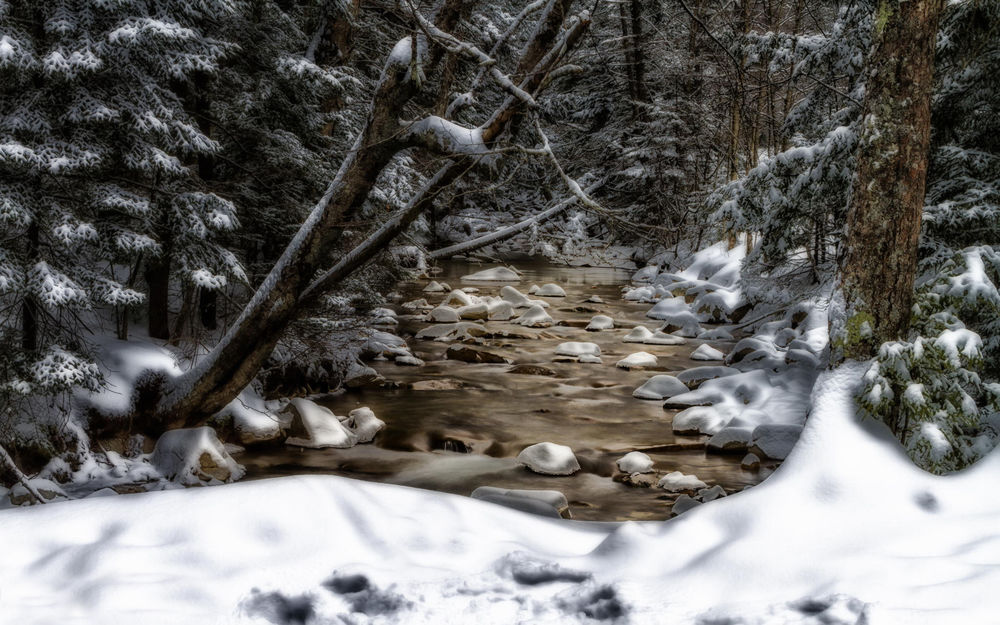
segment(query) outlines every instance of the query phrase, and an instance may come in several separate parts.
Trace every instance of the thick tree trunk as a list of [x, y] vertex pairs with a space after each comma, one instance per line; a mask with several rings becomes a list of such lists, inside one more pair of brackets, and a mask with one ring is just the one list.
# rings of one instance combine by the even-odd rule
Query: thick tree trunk
[[163, 340], [170, 340], [169, 315], [168, 311], [170, 266], [169, 259], [169, 253], [165, 250], [161, 256], [148, 259], [145, 270], [144, 275], [149, 291], [147, 306], [148, 314], [148, 333], [150, 337]]
[[[23, 301], [21, 307], [21, 346], [23, 350], [30, 352], [38, 349], [38, 305], [30, 294]], [[33, 263], [38, 261], [39, 253], [39, 228], [37, 223], [33, 223], [28, 227], [26, 240], [27, 246], [27, 256]]]
[[930, 132], [930, 105], [936, 36], [944, 0], [879, 0], [875, 21], [872, 52], [870, 57], [856, 174], [849, 206], [846, 245], [841, 267], [841, 284], [846, 306], [846, 332], [840, 339], [845, 357], [864, 359], [873, 356], [881, 343], [903, 337], [909, 327], [926, 177]]

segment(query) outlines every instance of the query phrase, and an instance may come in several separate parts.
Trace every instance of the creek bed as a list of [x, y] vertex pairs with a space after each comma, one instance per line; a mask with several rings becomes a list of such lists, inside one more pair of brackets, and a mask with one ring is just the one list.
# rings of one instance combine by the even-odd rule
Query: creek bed
[[[662, 409], [662, 402], [633, 399], [632, 391], [656, 373], [672, 373], [709, 363], [690, 360], [689, 356], [702, 341], [690, 339], [684, 345], [666, 346], [623, 343], [622, 336], [639, 323], [654, 330], [659, 323], [644, 316], [651, 305], [622, 300], [621, 287], [628, 284], [631, 272], [612, 268], [568, 267], [533, 260], [513, 263], [524, 275], [514, 287], [525, 293], [532, 284], [559, 283], [567, 297], [536, 298], [549, 302], [548, 312], [556, 321], [585, 322], [598, 313], [614, 318], [616, 329], [593, 332], [569, 325], [529, 330], [540, 338], [487, 339], [475, 347], [505, 356], [516, 365], [539, 365], [555, 372], [555, 376], [511, 374], [507, 364], [473, 364], [444, 358], [448, 343], [417, 339], [412, 335], [430, 323], [403, 319], [395, 331], [406, 339], [413, 353], [427, 363], [421, 367], [400, 366], [388, 361], [370, 364], [397, 387], [353, 390], [319, 400], [340, 416], [359, 406], [369, 406], [387, 425], [372, 444], [346, 449], [312, 450], [288, 447], [253, 450], [239, 456], [251, 479], [314, 472], [345, 476], [467, 495], [479, 486], [558, 490], [567, 495], [573, 519], [607, 521], [668, 519], [674, 496], [661, 489], [629, 486], [615, 479], [615, 461], [629, 451], [643, 450], [654, 460], [656, 472], [681, 471], [732, 493], [761, 481], [774, 467], [768, 466], [753, 472], [740, 469], [740, 457], [704, 453], [705, 436], [674, 436], [670, 426], [675, 411]], [[572, 447], [583, 470], [569, 477], [542, 476], [517, 465], [515, 458], [524, 447], [544, 440]], [[445, 263], [434, 278], [455, 288], [475, 286], [480, 295], [496, 295], [505, 283], [463, 282], [459, 277], [483, 269], [483, 265], [456, 261]], [[603, 364], [553, 362], [555, 346], [564, 341], [588, 341], [600, 345]], [[658, 371], [617, 369], [614, 363], [637, 350], [655, 354], [659, 359]], [[423, 297], [435, 305], [447, 295], [422, 293], [427, 279], [402, 283], [396, 288], [406, 301]], [[523, 327], [506, 322], [488, 321], [489, 328], [525, 331]], [[417, 390], [409, 387], [419, 381], [445, 390]], [[710, 342], [726, 352], [732, 344], [722, 341]], [[585, 302], [591, 295], [599, 295], [603, 303]]]

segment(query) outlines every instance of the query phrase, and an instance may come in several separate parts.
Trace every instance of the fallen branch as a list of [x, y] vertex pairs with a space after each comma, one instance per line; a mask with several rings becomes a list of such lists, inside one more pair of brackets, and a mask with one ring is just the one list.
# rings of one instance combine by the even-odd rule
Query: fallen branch
[[32, 485], [27, 477], [17, 466], [13, 459], [1, 444], [0, 447], [0, 458], [17, 479], [37, 503], [42, 504], [47, 503], [45, 499], [36, 488]]

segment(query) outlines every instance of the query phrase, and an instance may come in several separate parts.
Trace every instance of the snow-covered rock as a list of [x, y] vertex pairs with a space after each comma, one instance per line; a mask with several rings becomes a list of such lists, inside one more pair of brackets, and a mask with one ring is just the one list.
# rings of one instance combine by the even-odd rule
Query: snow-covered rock
[[488, 486], [483, 486], [475, 489], [471, 494], [472, 498], [501, 505], [525, 512], [556, 518], [569, 516], [569, 504], [564, 494], [558, 491], [552, 490], [508, 489]]
[[315, 449], [326, 448], [351, 448], [359, 442], [358, 436], [342, 423], [340, 419], [330, 410], [307, 399], [301, 398], [296, 398], [291, 400], [289, 407], [292, 413], [292, 420], [289, 430], [290, 436], [284, 443], [293, 446], [311, 448]]
[[662, 400], [668, 397], [686, 392], [688, 389], [682, 382], [672, 375], [654, 375], [642, 385], [634, 390], [632, 394], [634, 398], [652, 400]]
[[531, 294], [538, 296], [547, 297], [566, 297], [566, 292], [562, 287], [553, 283], [546, 283]]
[[378, 419], [372, 410], [367, 407], [363, 407], [350, 411], [347, 420], [342, 423], [357, 435], [357, 443], [368, 443], [373, 441], [377, 433], [383, 429], [386, 425], [382, 420]]
[[658, 366], [658, 361], [656, 356], [647, 352], [642, 351], [631, 354], [625, 358], [620, 360], [616, 363], [616, 367], [626, 369], [638, 369]]
[[651, 473], [653, 470], [653, 461], [647, 454], [633, 450], [615, 462], [620, 471], [627, 474], [642, 473]]
[[405, 366], [424, 366], [425, 362], [421, 359], [411, 355], [407, 356], [398, 356], [394, 359], [394, 363], [398, 365]]
[[653, 319], [661, 320], [665, 322], [661, 329], [666, 332], [689, 338], [694, 337], [702, 332], [698, 317], [688, 306], [683, 298], [676, 298], [662, 299], [647, 312], [646, 316]]
[[577, 360], [579, 363], [588, 364], [602, 364], [602, 361], [600, 357], [592, 354], [585, 354], [578, 357]]
[[598, 295], [594, 294], [590, 296], [584, 301], [587, 303], [604, 303], [604, 300]]
[[694, 492], [700, 489], [707, 488], [707, 484], [693, 475], [684, 474], [679, 471], [673, 471], [663, 476], [659, 481], [657, 486], [669, 492], [682, 492], [687, 491]]
[[446, 290], [443, 285], [436, 281], [432, 281], [424, 287], [423, 292], [432, 293], [436, 293], [445, 292]]
[[752, 435], [753, 429], [742, 425], [728, 425], [720, 430], [707, 441], [707, 450], [716, 453], [737, 453], [747, 451]]
[[507, 321], [514, 317], [514, 306], [509, 302], [501, 300], [488, 305], [488, 319], [496, 321]]
[[376, 371], [372, 368], [361, 363], [353, 362], [344, 377], [344, 386], [348, 388], [361, 388], [379, 386], [385, 383], [385, 379]]
[[699, 334], [696, 338], [700, 340], [733, 340], [733, 336], [730, 331], [724, 328], [711, 328], [713, 329], [706, 330]]
[[733, 418], [731, 412], [714, 406], [694, 406], [677, 413], [673, 418], [672, 425], [672, 431], [677, 434], [686, 435], [693, 435], [702, 434], [712, 436], [719, 432]]
[[405, 310], [411, 311], [426, 310], [432, 308], [433, 306], [429, 304], [425, 298], [420, 298], [405, 302], [400, 306]]
[[461, 318], [458, 311], [448, 306], [441, 305], [431, 310], [428, 316], [429, 321], [436, 323], [455, 323], [461, 320]]
[[267, 402], [249, 387], [243, 391], [219, 413], [219, 417], [228, 417], [232, 419], [233, 432], [241, 445], [251, 445], [271, 442], [279, 440], [282, 436], [282, 428], [288, 424], [271, 408], [276, 408], [273, 403]]
[[714, 348], [707, 343], [699, 346], [690, 356], [692, 360], [711, 361], [721, 361], [725, 359], [725, 354], [719, 350]]
[[570, 475], [580, 470], [580, 465], [571, 448], [550, 442], [542, 442], [530, 446], [521, 451], [517, 458], [517, 462], [537, 473], [549, 475]]
[[686, 340], [680, 336], [665, 333], [661, 330], [657, 330], [649, 337], [642, 341], [644, 344], [657, 345], [678, 345], [685, 344]]
[[582, 356], [587, 355], [596, 356], [600, 356], [601, 352], [600, 348], [597, 344], [589, 342], [565, 342], [558, 345], [553, 352], [557, 355], [572, 356]]
[[167, 479], [187, 485], [191, 485], [214, 481], [229, 482], [240, 479], [245, 473], [245, 469], [232, 458], [212, 428], [204, 427], [168, 430], [160, 436], [150, 457], [150, 461], [157, 471]]
[[659, 271], [659, 266], [655, 265], [647, 265], [633, 274], [631, 281], [640, 283], [652, 281], [657, 275]]
[[528, 327], [548, 327], [552, 326], [554, 322], [552, 318], [545, 312], [544, 308], [536, 304], [534, 304], [518, 317], [511, 322], [513, 323]]
[[678, 373], [676, 377], [683, 382], [690, 388], [694, 389], [709, 380], [735, 375], [741, 373], [738, 369], [722, 366], [703, 366], [686, 370]]
[[501, 287], [500, 297], [511, 304], [515, 308], [529, 308], [532, 304], [532, 300], [512, 286], [507, 286]]
[[470, 295], [461, 290], [452, 290], [442, 302], [442, 305], [460, 308], [458, 307], [468, 306], [478, 302], [478, 298]]
[[460, 277], [465, 281], [486, 281], [509, 282], [520, 282], [521, 278], [515, 271], [507, 267], [494, 267]]
[[595, 315], [588, 324], [585, 329], [588, 331], [597, 331], [613, 329], [614, 327], [614, 321], [611, 317], [604, 315]]
[[797, 442], [802, 431], [803, 426], [795, 424], [762, 424], [754, 428], [749, 444], [750, 451], [760, 457], [778, 460], [784, 460], [788, 455]]
[[431, 340], [443, 342], [446, 342], [484, 336], [487, 332], [486, 328], [481, 324], [470, 322], [460, 322], [452, 324], [446, 324], [434, 325], [423, 328], [415, 334], [417, 339]]
[[653, 332], [644, 326], [635, 326], [635, 327], [623, 337], [622, 341], [628, 343], [642, 343], [647, 339], [653, 337]]

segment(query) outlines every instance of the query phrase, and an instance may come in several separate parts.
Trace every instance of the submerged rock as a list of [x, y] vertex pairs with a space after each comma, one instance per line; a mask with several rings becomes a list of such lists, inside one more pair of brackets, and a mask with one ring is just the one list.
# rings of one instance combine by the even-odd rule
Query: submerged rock
[[446, 359], [455, 360], [470, 363], [490, 363], [509, 364], [509, 359], [494, 353], [483, 350], [476, 349], [463, 345], [453, 345], [448, 348], [445, 353]]
[[577, 459], [571, 448], [549, 442], [533, 444], [521, 451], [517, 458], [517, 462], [530, 470], [540, 474], [561, 476], [575, 474], [581, 468]]
[[735, 375], [741, 373], [738, 369], [722, 366], [705, 366], [689, 369], [677, 374], [677, 378], [690, 388], [694, 389], [700, 386], [704, 382], [708, 380]]
[[745, 470], [752, 471], [759, 470], [761, 462], [760, 458], [755, 453], [748, 453], [741, 461], [741, 468]]
[[512, 374], [526, 375], [549, 376], [555, 376], [556, 372], [553, 370], [543, 366], [530, 364], [521, 364], [513, 367], [506, 372]]
[[698, 501], [687, 495], [680, 495], [674, 503], [671, 509], [671, 516], [674, 517], [701, 505], [704, 503]]

